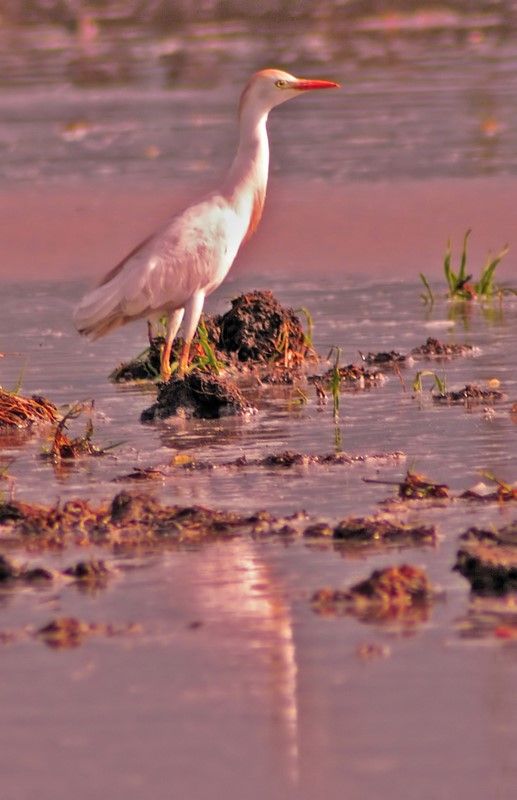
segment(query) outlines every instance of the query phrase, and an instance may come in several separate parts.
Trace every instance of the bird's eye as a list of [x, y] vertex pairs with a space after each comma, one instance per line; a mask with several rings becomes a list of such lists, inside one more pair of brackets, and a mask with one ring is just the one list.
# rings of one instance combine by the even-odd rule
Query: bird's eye
[[279, 88], [284, 88], [286, 87], [288, 82], [286, 80], [280, 79], [276, 81], [275, 82], [275, 86]]

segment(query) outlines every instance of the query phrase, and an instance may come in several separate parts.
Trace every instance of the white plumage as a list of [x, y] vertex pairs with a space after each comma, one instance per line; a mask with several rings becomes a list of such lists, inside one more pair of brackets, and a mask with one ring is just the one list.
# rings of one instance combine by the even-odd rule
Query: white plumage
[[269, 110], [306, 90], [337, 87], [335, 82], [298, 78], [277, 69], [266, 69], [254, 74], [242, 93], [239, 109], [239, 143], [236, 156], [221, 186], [173, 218], [167, 225], [140, 244], [119, 264], [107, 274], [98, 287], [87, 293], [75, 310], [74, 321], [80, 333], [97, 338], [132, 320], [146, 318], [151, 321], [165, 314], [168, 318], [167, 336], [161, 359], [161, 373], [164, 380], [170, 376], [170, 356], [172, 344], [183, 321], [185, 342], [180, 359], [179, 373], [183, 375], [188, 363], [190, 344], [196, 331], [206, 296], [219, 286], [226, 276], [242, 243], [253, 233], [259, 223], [264, 202], [268, 175], [269, 154], [266, 124]]

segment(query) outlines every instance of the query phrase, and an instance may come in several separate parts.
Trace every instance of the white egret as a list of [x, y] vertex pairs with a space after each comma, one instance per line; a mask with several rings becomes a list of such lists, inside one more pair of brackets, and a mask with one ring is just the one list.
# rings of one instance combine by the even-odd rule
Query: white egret
[[242, 92], [239, 107], [239, 141], [236, 156], [226, 176], [219, 187], [171, 219], [166, 226], [142, 242], [105, 276], [97, 287], [84, 296], [74, 312], [74, 321], [79, 332], [95, 339], [132, 320], [146, 318], [152, 322], [166, 314], [168, 319], [166, 341], [161, 354], [161, 374], [164, 381], [171, 376], [170, 357], [172, 344], [183, 321], [184, 343], [179, 360], [179, 375], [183, 375], [188, 364], [190, 345], [195, 334], [206, 296], [219, 286], [229, 271], [240, 247], [256, 230], [262, 214], [268, 177], [269, 151], [266, 124], [269, 112], [276, 106], [306, 91], [338, 87], [337, 83], [325, 80], [301, 79], [278, 69], [264, 69], [253, 75]]

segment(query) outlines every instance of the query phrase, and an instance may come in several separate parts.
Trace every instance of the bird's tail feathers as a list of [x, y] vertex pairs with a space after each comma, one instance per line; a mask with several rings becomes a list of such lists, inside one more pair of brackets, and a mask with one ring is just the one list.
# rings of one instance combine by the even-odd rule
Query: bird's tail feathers
[[109, 283], [92, 290], [84, 297], [74, 311], [74, 322], [78, 331], [92, 339], [96, 339], [123, 325], [126, 320], [121, 308], [119, 295], [115, 288]]

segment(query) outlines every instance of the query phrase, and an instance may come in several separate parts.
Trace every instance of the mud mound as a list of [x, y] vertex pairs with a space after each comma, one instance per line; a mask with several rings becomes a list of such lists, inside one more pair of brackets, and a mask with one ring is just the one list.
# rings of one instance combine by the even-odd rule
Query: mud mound
[[[351, 387], [355, 389], [366, 389], [382, 385], [386, 378], [380, 370], [367, 370], [364, 366], [360, 365], [349, 364], [345, 366], [337, 368], [340, 385], [344, 387]], [[320, 380], [329, 386], [334, 377], [336, 370], [332, 367], [322, 375], [309, 376], [309, 382], [316, 383]]]
[[420, 546], [426, 544], [435, 545], [437, 538], [435, 527], [431, 525], [422, 525], [412, 526], [391, 521], [382, 517], [358, 517], [350, 518], [340, 521], [335, 527], [329, 526], [322, 528], [318, 524], [307, 527], [304, 532], [304, 536], [309, 537], [329, 536], [333, 539], [349, 545], [381, 545], [393, 544], [400, 546]]
[[412, 360], [410, 356], [392, 350], [387, 352], [367, 352], [366, 354], [360, 351], [359, 354], [363, 362], [369, 365], [380, 365], [389, 367], [405, 365]]
[[164, 337], [157, 337], [152, 340], [148, 349], [131, 361], [123, 363], [114, 369], [110, 375], [109, 380], [116, 383], [120, 383], [132, 381], [152, 381], [157, 379], [160, 375], [160, 369], [161, 349], [165, 342]]
[[219, 341], [215, 343], [219, 349], [228, 353], [235, 353], [240, 362], [272, 363], [280, 362], [287, 366], [299, 364], [307, 355], [309, 350], [304, 332], [299, 319], [291, 308], [285, 308], [277, 301], [271, 291], [252, 291], [232, 300], [232, 308], [216, 320], [219, 331]]
[[[205, 345], [209, 346], [217, 359], [226, 365], [227, 360], [231, 363], [268, 365], [271, 369], [283, 366], [287, 375], [280, 382], [292, 383], [292, 369], [302, 363], [307, 356], [313, 353], [299, 319], [292, 309], [283, 307], [270, 291], [254, 291], [239, 296], [231, 301], [232, 308], [221, 316], [207, 316], [203, 319], [205, 343], [199, 332], [193, 344], [193, 365], [203, 367], [202, 361], [206, 356]], [[156, 337], [145, 351], [136, 358], [117, 367], [109, 377], [112, 382], [141, 381], [156, 380], [160, 375], [160, 354], [164, 341], [163, 337]], [[177, 339], [171, 357], [171, 364], [176, 358], [175, 354], [181, 340]]]
[[423, 345], [416, 347], [411, 350], [411, 355], [417, 358], [435, 359], [448, 359], [454, 357], [472, 355], [474, 352], [474, 347], [468, 344], [444, 343], [432, 337], [428, 337], [426, 341]]
[[472, 384], [468, 384], [461, 389], [437, 393], [433, 393], [432, 397], [435, 402], [445, 404], [462, 404], [469, 405], [481, 403], [490, 404], [501, 401], [505, 399], [504, 393], [496, 389], [484, 388]]
[[156, 403], [142, 412], [141, 422], [151, 422], [157, 419], [163, 419], [176, 415], [209, 419], [232, 415], [245, 415], [255, 412], [234, 383], [226, 379], [196, 369], [183, 378], [173, 378], [166, 383], [160, 385]]
[[371, 576], [347, 589], [336, 589], [324, 588], [316, 591], [312, 597], [312, 608], [316, 613], [328, 616], [344, 614], [352, 614], [363, 621], [398, 620], [411, 624], [426, 621], [431, 603], [438, 596], [423, 570], [412, 565], [405, 564], [373, 571]]
[[469, 528], [461, 537], [461, 544], [454, 569], [461, 573], [470, 583], [472, 592], [483, 595], [502, 595], [509, 592], [517, 592], [517, 520], [498, 530], [485, 530], [474, 527]]

